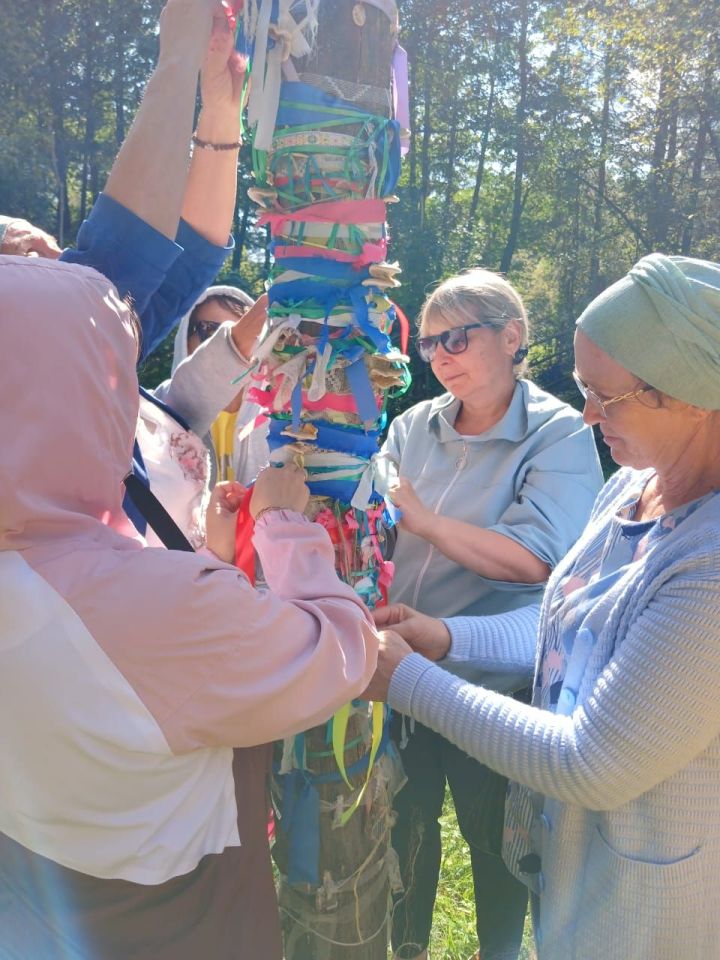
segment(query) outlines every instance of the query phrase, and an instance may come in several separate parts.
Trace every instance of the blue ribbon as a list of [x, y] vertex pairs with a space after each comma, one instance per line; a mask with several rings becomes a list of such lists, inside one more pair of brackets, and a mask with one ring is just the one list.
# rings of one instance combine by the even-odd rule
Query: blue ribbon
[[294, 270], [308, 275], [308, 279], [315, 277], [322, 277], [331, 279], [348, 280], [354, 284], [370, 277], [370, 272], [368, 267], [355, 268], [352, 263], [339, 262], [320, 257], [286, 257], [275, 263], [275, 270]]
[[[312, 124], [324, 120], [343, 120], [337, 113], [328, 113], [323, 107], [339, 109], [352, 115], [346, 122], [351, 123], [362, 123], [370, 114], [349, 102], [338, 99], [328, 92], [302, 82], [284, 80], [281, 85], [279, 106], [276, 123], [277, 127], [282, 126], [299, 126]], [[303, 104], [305, 108], [289, 107], [288, 102]]]
[[288, 883], [293, 884], [309, 884], [313, 886], [319, 886], [320, 818], [320, 800], [318, 792], [307, 772], [302, 770], [294, 770], [280, 778], [282, 785], [281, 815], [277, 826], [288, 837]]
[[379, 418], [379, 411], [363, 358], [359, 358], [348, 366], [345, 372], [354, 397], [358, 412], [362, 421], [366, 423], [374, 423]]
[[[370, 430], [366, 432], [356, 428], [330, 427], [316, 421], [315, 425], [318, 431], [317, 438], [314, 442], [320, 449], [329, 449], [369, 459], [378, 449], [379, 430]], [[287, 421], [276, 419], [271, 419], [269, 428], [268, 441], [271, 450], [296, 442], [295, 438], [282, 435], [282, 431], [288, 426]]]

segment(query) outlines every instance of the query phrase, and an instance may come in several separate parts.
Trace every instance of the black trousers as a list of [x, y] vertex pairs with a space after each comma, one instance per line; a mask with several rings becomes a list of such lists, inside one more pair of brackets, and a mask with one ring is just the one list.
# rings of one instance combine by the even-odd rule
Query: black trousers
[[[470, 850], [477, 918], [477, 931], [482, 960], [516, 960], [520, 949], [527, 905], [527, 888], [510, 874], [501, 857], [501, 850], [507, 780], [471, 758], [438, 734], [418, 723], [400, 754], [408, 780], [394, 799], [397, 821], [392, 834], [392, 842], [399, 858], [405, 892], [395, 899], [392, 926], [392, 947], [400, 958], [412, 958], [428, 946], [441, 862], [441, 837], [439, 819], [442, 813], [446, 784], [450, 787], [461, 833]], [[396, 743], [400, 742], [402, 717], [395, 716], [391, 730]]]

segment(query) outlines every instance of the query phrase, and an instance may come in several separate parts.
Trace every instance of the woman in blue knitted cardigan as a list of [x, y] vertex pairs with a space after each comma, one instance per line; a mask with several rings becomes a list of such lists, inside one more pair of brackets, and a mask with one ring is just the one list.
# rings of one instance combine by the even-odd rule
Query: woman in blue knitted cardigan
[[[598, 425], [615, 461], [623, 467], [602, 489], [586, 531], [551, 576], [542, 604], [491, 617], [433, 620], [399, 604], [377, 613], [378, 624], [386, 627], [378, 670], [367, 694], [419, 720], [512, 781], [507, 798], [503, 856], [510, 869], [531, 888], [538, 960], [704, 960], [717, 955], [720, 934], [720, 534], [720, 265], [653, 253], [590, 304], [577, 323], [575, 380], [585, 399], [584, 422]], [[477, 661], [477, 670], [535, 674], [531, 706], [462, 681], [432, 661]]]

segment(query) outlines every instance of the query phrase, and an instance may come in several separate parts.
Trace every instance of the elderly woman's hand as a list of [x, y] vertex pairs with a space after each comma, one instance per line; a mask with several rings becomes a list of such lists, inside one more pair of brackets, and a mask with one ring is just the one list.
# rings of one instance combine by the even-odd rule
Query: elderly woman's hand
[[401, 511], [400, 528], [421, 537], [426, 538], [429, 529], [436, 515], [420, 500], [410, 480], [402, 476], [389, 489], [388, 495], [393, 504]]
[[390, 628], [399, 635], [417, 652], [434, 661], [441, 659], [447, 655], [451, 643], [450, 632], [443, 621], [418, 612], [403, 604], [395, 604], [376, 609], [373, 614], [376, 626], [380, 628]]
[[55, 259], [59, 257], [62, 251], [53, 237], [24, 219], [11, 219], [5, 228], [0, 246], [0, 254]]
[[376, 670], [374, 675], [362, 696], [365, 700], [383, 701], [387, 700], [389, 686], [393, 675], [399, 663], [407, 656], [412, 653], [412, 650], [399, 634], [391, 630], [379, 632], [380, 640]]

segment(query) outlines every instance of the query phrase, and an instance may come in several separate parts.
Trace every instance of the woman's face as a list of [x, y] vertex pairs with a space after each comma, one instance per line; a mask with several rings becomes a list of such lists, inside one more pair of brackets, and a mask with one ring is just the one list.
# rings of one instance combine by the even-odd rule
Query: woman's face
[[[660, 397], [655, 390], [607, 405], [604, 418], [597, 403], [590, 398], [585, 401], [582, 417], [587, 425], [598, 425], [604, 441], [609, 447], [613, 460], [620, 465], [638, 469], [653, 468], [661, 473], [679, 463], [688, 444], [707, 412], [668, 397]], [[578, 330], [575, 335], [575, 367], [578, 378], [604, 401], [630, 393], [644, 386], [643, 382], [590, 340], [582, 331]]]
[[195, 310], [190, 326], [190, 331], [187, 342], [188, 348], [188, 355], [192, 354], [202, 342], [212, 336], [221, 324], [227, 321], [237, 321], [239, 316], [217, 300], [210, 299], [203, 303]]
[[[443, 387], [457, 399], [466, 402], [474, 397], [489, 398], [496, 394], [500, 396], [507, 392], [508, 384], [514, 379], [512, 358], [521, 344], [521, 332], [518, 324], [510, 319], [503, 329], [489, 328], [475, 328], [467, 331], [468, 348], [459, 354], [450, 353], [439, 342], [431, 365], [433, 372]], [[458, 323], [450, 323], [440, 314], [430, 314], [422, 325], [421, 336], [430, 336], [439, 334], [451, 327], [462, 326], [472, 321], [466, 317], [458, 318]]]

